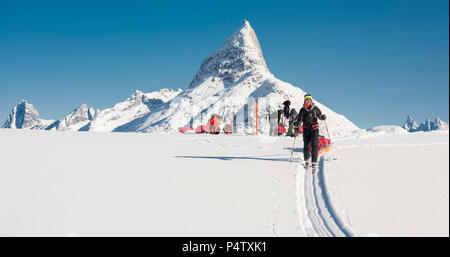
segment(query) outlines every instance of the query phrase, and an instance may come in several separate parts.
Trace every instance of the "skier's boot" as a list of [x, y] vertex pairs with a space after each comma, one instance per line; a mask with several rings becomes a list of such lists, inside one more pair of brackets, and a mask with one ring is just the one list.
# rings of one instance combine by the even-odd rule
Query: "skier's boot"
[[312, 165], [312, 174], [315, 174], [317, 171], [317, 162], [313, 162]]
[[310, 165], [310, 161], [309, 160], [305, 160], [303, 166], [304, 164], [305, 171]]

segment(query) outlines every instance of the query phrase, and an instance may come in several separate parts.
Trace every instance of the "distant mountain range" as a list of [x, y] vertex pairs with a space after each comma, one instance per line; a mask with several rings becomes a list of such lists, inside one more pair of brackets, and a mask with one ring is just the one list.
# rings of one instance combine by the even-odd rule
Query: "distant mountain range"
[[447, 130], [449, 129], [448, 124], [443, 121], [438, 117], [433, 121], [428, 118], [419, 125], [418, 125], [410, 115], [409, 114], [406, 120], [406, 121], [402, 127], [406, 130], [410, 132], [412, 132], [425, 131], [423, 132], [438, 130]]
[[180, 93], [181, 89], [176, 90], [170, 89], [160, 89], [162, 90], [149, 93], [144, 93], [137, 90], [126, 100], [115, 105], [113, 107], [102, 110], [96, 110], [84, 104], [77, 108], [60, 120], [41, 120], [38, 112], [33, 105], [28, 103], [22, 99], [13, 109], [8, 118], [2, 127], [5, 128], [30, 129], [52, 130], [65, 131], [112, 131], [117, 127], [140, 117], [150, 112], [159, 108], [165, 103]]

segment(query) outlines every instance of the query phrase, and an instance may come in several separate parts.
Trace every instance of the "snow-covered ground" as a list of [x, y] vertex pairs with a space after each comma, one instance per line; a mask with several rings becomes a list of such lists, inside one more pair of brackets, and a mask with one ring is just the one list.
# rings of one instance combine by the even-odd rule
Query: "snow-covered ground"
[[335, 194], [342, 200], [349, 214], [350, 222], [357, 233], [362, 236], [367, 235], [394, 236], [449, 236], [449, 131], [411, 133], [401, 136], [386, 135], [382, 136], [374, 136], [368, 135], [358, 138], [336, 141], [337, 146], [332, 155], [340, 156], [338, 160], [332, 163], [326, 171], [327, 177], [331, 183], [337, 186]]
[[[313, 176], [305, 171], [295, 162], [289, 162], [292, 138], [271, 138], [263, 136], [109, 133], [0, 129], [0, 236], [60, 236], [69, 235], [92, 236], [321, 236], [368, 235], [391, 236], [449, 236], [449, 131], [421, 133], [390, 133], [396, 129], [367, 131], [345, 138], [335, 139], [335, 149], [321, 160], [319, 173]], [[298, 162], [302, 149], [301, 138], [297, 139], [294, 160]]]

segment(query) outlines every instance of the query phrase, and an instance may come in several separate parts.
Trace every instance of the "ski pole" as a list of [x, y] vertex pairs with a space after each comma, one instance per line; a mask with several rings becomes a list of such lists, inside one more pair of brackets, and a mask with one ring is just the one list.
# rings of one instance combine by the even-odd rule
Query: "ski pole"
[[291, 163], [293, 159], [293, 155], [295, 144], [296, 138], [297, 136], [294, 137], [293, 145], [291, 151], [291, 157], [290, 161]]
[[330, 143], [332, 141], [331, 138], [327, 125], [326, 120], [324, 120], [325, 126], [327, 131], [328, 137], [329, 135]]

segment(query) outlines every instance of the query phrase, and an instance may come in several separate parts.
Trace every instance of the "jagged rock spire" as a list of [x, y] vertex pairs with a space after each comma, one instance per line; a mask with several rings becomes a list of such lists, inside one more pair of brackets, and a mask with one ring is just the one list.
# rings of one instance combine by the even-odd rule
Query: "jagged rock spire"
[[253, 29], [248, 21], [244, 20], [243, 25], [228, 38], [223, 44], [221, 48], [212, 54], [203, 61], [199, 70], [190, 85], [190, 87], [194, 87], [208, 78], [212, 77], [214, 81], [222, 81], [225, 83], [234, 83], [249, 72], [261, 72], [259, 73], [269, 72], [257, 37]]
[[411, 116], [412, 115], [408, 115], [405, 123], [402, 127], [408, 131], [413, 131], [417, 129], [418, 127], [418, 125]]
[[3, 126], [3, 128], [30, 128], [34, 126], [39, 123], [40, 117], [38, 112], [33, 105], [28, 103], [23, 99], [12, 109], [12, 110], [6, 121]]

